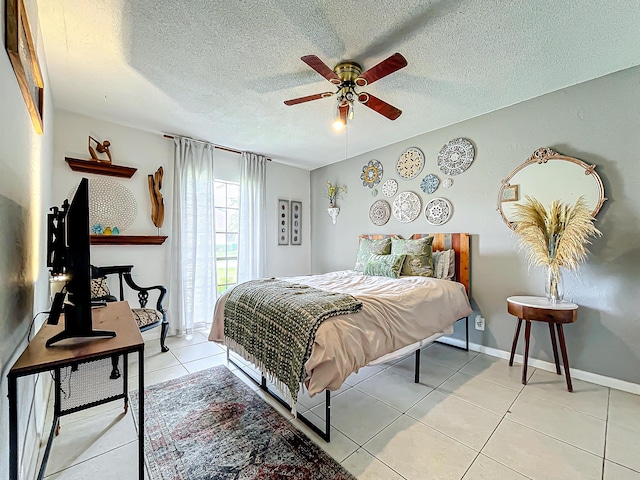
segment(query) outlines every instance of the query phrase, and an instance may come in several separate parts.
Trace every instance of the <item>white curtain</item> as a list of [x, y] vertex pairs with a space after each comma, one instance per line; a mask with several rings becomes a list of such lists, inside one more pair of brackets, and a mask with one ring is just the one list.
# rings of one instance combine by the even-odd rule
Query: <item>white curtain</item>
[[266, 272], [266, 157], [247, 152], [242, 152], [242, 158], [240, 192], [238, 268], [238, 283], [264, 277]]
[[169, 308], [169, 319], [173, 330], [180, 334], [190, 334], [193, 328], [202, 327], [212, 319], [216, 297], [215, 229], [214, 188], [214, 145], [175, 136], [173, 201], [170, 263]]

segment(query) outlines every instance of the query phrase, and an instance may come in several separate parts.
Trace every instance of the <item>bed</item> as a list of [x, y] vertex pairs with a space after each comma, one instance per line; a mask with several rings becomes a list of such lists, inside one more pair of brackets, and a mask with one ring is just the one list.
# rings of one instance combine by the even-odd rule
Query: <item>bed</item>
[[[416, 352], [416, 383], [419, 378], [419, 348], [453, 331], [453, 324], [460, 319], [467, 319], [467, 349], [468, 347], [468, 316], [471, 312], [469, 301], [469, 235], [464, 233], [447, 234], [414, 234], [410, 239], [433, 237], [432, 251], [454, 250], [455, 254], [455, 281], [417, 276], [402, 276], [396, 279], [369, 275], [349, 270], [317, 275], [289, 277], [281, 279], [296, 285], [304, 285], [327, 292], [348, 293], [362, 303], [362, 309], [356, 313], [343, 314], [326, 319], [318, 327], [313, 340], [313, 347], [304, 366], [306, 374], [304, 384], [309, 394], [313, 395], [326, 391], [326, 427], [324, 432], [306, 420], [301, 414], [297, 416], [326, 440], [330, 440], [330, 392], [338, 389], [349, 375], [365, 365], [386, 362]], [[247, 351], [224, 336], [224, 312], [229, 292], [218, 298], [209, 340], [226, 343], [234, 351], [248, 359]], [[266, 377], [278, 386], [285, 400], [269, 391], [275, 398], [288, 407], [295, 404], [296, 392], [294, 396], [266, 369], [259, 384], [266, 391]], [[382, 240], [397, 236], [377, 234], [360, 236], [360, 240]]]

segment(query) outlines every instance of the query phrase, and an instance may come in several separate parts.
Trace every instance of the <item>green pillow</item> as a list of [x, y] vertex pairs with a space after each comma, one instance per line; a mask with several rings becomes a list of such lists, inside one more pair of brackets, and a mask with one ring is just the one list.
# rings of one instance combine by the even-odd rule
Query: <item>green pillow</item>
[[420, 276], [433, 277], [434, 273], [433, 269], [432, 248], [433, 236], [406, 240], [404, 239], [392, 238], [391, 254], [396, 255], [405, 254], [406, 256], [402, 270], [402, 275], [415, 276]]
[[372, 254], [366, 264], [364, 270], [364, 274], [367, 275], [384, 276], [392, 278], [398, 278], [400, 275], [403, 263], [405, 260], [405, 255], [395, 255], [391, 254], [385, 255]]
[[389, 238], [374, 240], [362, 238], [360, 242], [359, 249], [354, 270], [360, 272], [364, 272], [365, 265], [372, 254], [387, 255], [391, 252], [391, 239]]

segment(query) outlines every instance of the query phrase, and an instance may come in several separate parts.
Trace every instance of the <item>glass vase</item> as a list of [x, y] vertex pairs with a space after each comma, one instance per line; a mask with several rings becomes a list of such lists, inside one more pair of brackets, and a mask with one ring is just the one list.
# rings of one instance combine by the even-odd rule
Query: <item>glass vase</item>
[[563, 276], [560, 268], [554, 268], [548, 267], [546, 280], [545, 287], [545, 291], [547, 299], [553, 304], [563, 301], [564, 294]]

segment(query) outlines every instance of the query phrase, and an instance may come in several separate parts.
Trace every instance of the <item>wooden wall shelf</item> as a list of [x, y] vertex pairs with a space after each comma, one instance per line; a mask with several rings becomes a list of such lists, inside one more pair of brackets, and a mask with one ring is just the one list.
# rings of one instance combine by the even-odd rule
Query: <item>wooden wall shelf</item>
[[166, 236], [147, 236], [125, 235], [90, 235], [91, 245], [162, 245], [168, 237]]
[[136, 168], [128, 167], [93, 161], [76, 159], [69, 157], [65, 157], [65, 160], [69, 165], [72, 170], [80, 172], [119, 177], [124, 178], [131, 178], [132, 176], [137, 170]]

